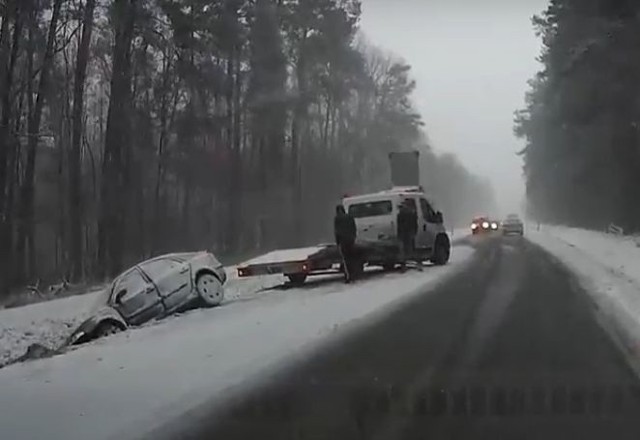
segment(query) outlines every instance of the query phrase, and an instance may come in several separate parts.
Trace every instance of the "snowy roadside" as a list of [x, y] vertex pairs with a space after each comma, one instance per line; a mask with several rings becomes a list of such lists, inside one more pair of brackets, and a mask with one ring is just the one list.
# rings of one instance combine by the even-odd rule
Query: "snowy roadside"
[[166, 319], [161, 325], [152, 325], [119, 334], [56, 357], [8, 366], [0, 371], [0, 437], [19, 439], [61, 438], [70, 439], [90, 438], [95, 439], [118, 438], [141, 434], [208, 402], [229, 398], [243, 386], [247, 386], [328, 341], [342, 336], [362, 323], [384, 316], [410, 298], [425, 293], [447, 278], [464, 269], [473, 256], [473, 250], [465, 246], [455, 246], [451, 263], [443, 267], [427, 267], [423, 272], [393, 273], [368, 278], [348, 287], [337, 280], [315, 280], [305, 287], [285, 290], [275, 289], [264, 295], [255, 295], [251, 301], [241, 301], [250, 295], [242, 292], [282, 284], [278, 277], [255, 280], [231, 280], [229, 284], [250, 282], [251, 288], [236, 288], [237, 296], [227, 305], [213, 309], [192, 311], [179, 318]]
[[[22, 356], [32, 344], [39, 344], [51, 350], [59, 349], [68, 337], [83, 321], [89, 317], [98, 302], [102, 289], [90, 293], [42, 302], [14, 308], [0, 310], [0, 367]], [[274, 276], [243, 280], [238, 280], [235, 265], [227, 269], [229, 280], [226, 285], [225, 302], [230, 302], [252, 298], [265, 289], [280, 284], [285, 280], [281, 277]]]
[[74, 296], [13, 308], [0, 310], [0, 367], [10, 361], [24, 354], [29, 346], [36, 343], [51, 349], [58, 348], [77, 326], [88, 317], [101, 291]]
[[529, 231], [528, 238], [552, 254], [563, 263], [578, 276], [580, 284], [591, 294], [598, 317], [605, 328], [623, 351], [636, 372], [640, 375], [640, 248], [633, 237], [621, 237], [594, 231], [572, 228], [544, 225], [541, 231]]
[[[0, 368], [23, 356], [32, 344], [39, 344], [50, 350], [55, 350], [61, 347], [73, 331], [86, 319], [90, 316], [96, 305], [102, 290], [98, 290], [86, 294], [61, 298], [8, 309], [0, 309]], [[225, 303], [253, 299], [265, 290], [285, 282], [285, 278], [279, 275], [251, 278], [240, 280], [237, 276], [236, 266], [229, 266], [227, 270], [228, 280], [225, 286]], [[469, 233], [466, 229], [457, 229], [451, 235], [452, 241], [459, 240]], [[282, 258], [276, 251], [257, 258]], [[306, 252], [317, 248], [301, 249]]]

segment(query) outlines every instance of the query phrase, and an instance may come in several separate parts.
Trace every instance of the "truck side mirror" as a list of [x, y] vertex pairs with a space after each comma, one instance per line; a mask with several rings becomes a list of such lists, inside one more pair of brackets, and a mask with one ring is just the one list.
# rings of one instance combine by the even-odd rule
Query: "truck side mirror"
[[442, 212], [438, 211], [435, 215], [435, 223], [438, 224], [442, 224], [444, 223], [443, 216]]

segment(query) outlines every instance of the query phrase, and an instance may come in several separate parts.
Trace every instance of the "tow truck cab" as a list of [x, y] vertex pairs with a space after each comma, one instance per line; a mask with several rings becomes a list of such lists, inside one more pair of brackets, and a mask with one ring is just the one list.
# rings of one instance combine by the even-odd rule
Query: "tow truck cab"
[[398, 246], [397, 233], [397, 217], [400, 205], [406, 201], [416, 211], [418, 219], [418, 230], [415, 246], [421, 257], [432, 260], [438, 245], [443, 252], [446, 247], [446, 257], [447, 261], [450, 250], [450, 243], [443, 222], [442, 214], [434, 209], [421, 187], [396, 187], [392, 189], [376, 193], [356, 196], [348, 196], [343, 199], [343, 205], [346, 211], [354, 217], [357, 229], [357, 244], [361, 246], [375, 246], [395, 248]]

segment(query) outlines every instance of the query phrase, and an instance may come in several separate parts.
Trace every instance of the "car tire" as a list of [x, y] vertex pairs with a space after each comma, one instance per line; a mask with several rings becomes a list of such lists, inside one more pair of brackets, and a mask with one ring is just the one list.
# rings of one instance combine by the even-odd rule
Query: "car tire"
[[445, 265], [448, 263], [450, 256], [450, 243], [447, 237], [439, 236], [436, 240], [434, 250], [434, 254], [432, 258], [432, 263], [439, 266]]
[[204, 271], [198, 274], [196, 278], [195, 287], [198, 296], [202, 304], [206, 307], [215, 307], [221, 304], [224, 298], [224, 292], [222, 283], [212, 272]]
[[99, 324], [93, 333], [93, 337], [90, 339], [97, 339], [105, 337], [122, 332], [124, 330], [121, 326], [116, 323], [112, 321], [104, 321]]
[[292, 274], [288, 274], [287, 277], [292, 285], [296, 286], [300, 286], [304, 284], [307, 278], [307, 274], [305, 273], [296, 273]]

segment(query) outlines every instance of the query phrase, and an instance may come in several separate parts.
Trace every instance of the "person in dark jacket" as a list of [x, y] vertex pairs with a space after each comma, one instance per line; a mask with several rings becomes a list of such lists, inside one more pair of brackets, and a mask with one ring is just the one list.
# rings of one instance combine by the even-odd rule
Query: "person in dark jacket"
[[400, 205], [397, 217], [397, 236], [400, 243], [400, 257], [402, 270], [406, 270], [406, 263], [407, 259], [413, 257], [415, 252], [415, 238], [417, 234], [418, 224], [417, 213], [410, 205], [410, 200], [406, 200]]
[[355, 247], [355, 243], [357, 232], [355, 220], [351, 215], [347, 213], [342, 205], [336, 206], [336, 214], [334, 220], [334, 229], [335, 239], [344, 260], [345, 272], [345, 282], [351, 282], [353, 275], [354, 263], [356, 258]]

